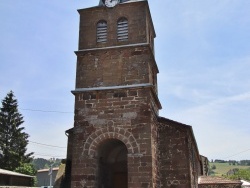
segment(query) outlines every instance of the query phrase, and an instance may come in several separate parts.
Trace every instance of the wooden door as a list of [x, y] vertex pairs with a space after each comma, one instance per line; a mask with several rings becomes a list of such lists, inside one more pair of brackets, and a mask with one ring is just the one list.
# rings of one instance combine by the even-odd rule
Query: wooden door
[[122, 172], [122, 173], [117, 172], [117, 173], [114, 174], [114, 180], [113, 178], [114, 182], [114, 186], [112, 187], [117, 188], [127, 188], [128, 186], [127, 173]]

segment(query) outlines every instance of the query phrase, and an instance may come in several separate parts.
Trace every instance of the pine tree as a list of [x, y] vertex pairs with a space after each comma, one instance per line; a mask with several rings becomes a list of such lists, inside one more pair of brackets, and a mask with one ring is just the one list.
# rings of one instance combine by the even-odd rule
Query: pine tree
[[19, 167], [24, 163], [29, 163], [31, 160], [31, 156], [33, 153], [26, 154], [28, 142], [29, 135], [24, 132], [24, 127], [20, 127], [24, 122], [23, 117], [18, 111], [18, 103], [12, 91], [10, 91], [7, 95], [2, 102], [2, 106], [0, 110], [0, 150], [2, 150], [3, 155], [0, 161], [0, 168], [8, 170], [13, 170]]

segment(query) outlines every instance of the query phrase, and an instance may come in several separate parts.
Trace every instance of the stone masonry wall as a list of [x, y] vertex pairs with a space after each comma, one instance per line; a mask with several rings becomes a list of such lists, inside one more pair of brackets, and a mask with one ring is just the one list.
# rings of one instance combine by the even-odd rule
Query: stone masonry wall
[[209, 184], [211, 185], [208, 184], [206, 185], [200, 185], [197, 187], [202, 188], [241, 188], [241, 185], [231, 184]]
[[161, 118], [158, 127], [158, 146], [157, 150], [158, 154], [158, 173], [159, 171], [158, 187], [162, 187], [165, 188], [169, 187], [174, 188], [193, 188], [199, 185], [192, 185], [191, 179], [191, 175], [189, 153], [188, 145], [189, 137], [188, 129], [183, 125], [173, 121]]
[[72, 162], [72, 158], [74, 142], [73, 137], [73, 129], [70, 129], [66, 131], [67, 136], [68, 135], [67, 158], [65, 162], [65, 171], [64, 176], [60, 185], [60, 188], [70, 188], [71, 184], [71, 178]]
[[190, 172], [191, 183], [191, 187], [194, 188], [198, 188], [198, 179], [199, 175], [201, 175], [200, 159], [198, 158], [200, 157], [196, 150], [195, 142], [189, 134], [188, 139], [188, 151], [189, 155], [188, 159]]
[[[153, 39], [155, 36], [150, 18], [147, 2], [140, 2], [136, 3], [119, 5], [112, 9], [101, 7], [79, 10], [80, 16], [79, 50], [83, 50], [77, 52], [77, 66], [75, 100], [75, 122], [72, 135], [73, 139], [71, 182], [71, 188], [78, 187], [96, 187], [98, 180], [98, 165], [97, 152], [99, 146], [106, 140], [113, 139], [122, 141], [126, 146], [128, 150], [128, 187], [153, 187], [156, 171], [152, 170], [156, 156], [154, 155], [152, 160], [152, 127], [156, 126], [155, 119], [160, 105], [156, 95], [157, 91], [157, 83], [156, 76], [158, 71], [152, 50]], [[129, 32], [128, 41], [117, 41], [117, 20], [122, 17], [128, 18], [128, 30]], [[96, 43], [96, 23], [101, 20], [107, 20], [108, 34], [106, 43]], [[101, 88], [104, 87], [113, 87], [113, 89], [105, 90], [87, 91], [86, 88]], [[130, 88], [119, 89], [119, 86], [125, 86]], [[85, 91], [77, 92], [83, 88], [85, 88]], [[130, 46], [120, 46], [128, 44]], [[138, 87], [139, 83], [143, 86]]]
[[128, 183], [129, 187], [152, 187], [152, 170], [151, 129], [153, 121], [153, 115], [150, 101], [152, 100], [151, 95], [152, 90], [149, 88], [133, 88], [129, 89], [111, 90], [77, 93], [75, 95], [75, 122], [73, 136], [73, 142], [74, 144], [72, 158], [72, 168], [71, 177], [72, 181], [71, 188], [84, 186], [91, 187], [95, 187], [98, 180], [97, 175], [98, 164], [96, 156], [97, 156], [97, 148], [102, 142], [108, 139], [116, 139], [122, 141], [126, 146], [128, 150]]
[[[147, 43], [147, 30], [148, 30], [146, 22], [147, 13], [148, 7], [147, 3], [143, 2], [137, 2], [135, 3], [131, 3], [121, 4], [112, 9], [104, 7], [97, 7], [86, 9], [79, 10], [80, 18], [79, 46], [79, 50], [100, 47], [125, 45], [128, 44]], [[129, 34], [128, 32], [129, 40], [127, 41], [117, 41], [117, 21], [123, 17], [127, 18], [129, 26], [128, 28]], [[97, 39], [96, 38], [96, 25], [99, 20], [104, 20], [107, 22], [108, 32], [108, 39], [106, 43], [96, 43]]]
[[160, 182], [159, 173], [159, 169], [158, 152], [158, 137], [157, 139], [158, 133], [158, 127], [157, 120], [154, 121], [157, 123], [153, 124], [152, 129], [152, 164], [153, 170], [152, 168], [153, 172], [153, 187], [155, 188], [159, 188], [160, 183], [158, 182]]
[[147, 46], [137, 46], [139, 47], [128, 48], [124, 48], [96, 51], [85, 52], [78, 54], [77, 72], [76, 79], [76, 88], [102, 87], [107, 86], [115, 86], [137, 84], [148, 83], [155, 84], [153, 79], [148, 79], [152, 77], [153, 72], [155, 72], [153, 56], [151, 54], [151, 49]]

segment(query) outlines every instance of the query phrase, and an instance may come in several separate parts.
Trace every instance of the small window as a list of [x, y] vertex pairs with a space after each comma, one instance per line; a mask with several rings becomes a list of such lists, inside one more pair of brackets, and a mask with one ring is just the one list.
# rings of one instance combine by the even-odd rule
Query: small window
[[102, 20], [98, 22], [97, 25], [97, 43], [103, 43], [107, 42], [107, 22], [104, 20]]
[[118, 41], [124, 41], [128, 40], [128, 20], [126, 18], [122, 18], [118, 20], [117, 27], [117, 35]]

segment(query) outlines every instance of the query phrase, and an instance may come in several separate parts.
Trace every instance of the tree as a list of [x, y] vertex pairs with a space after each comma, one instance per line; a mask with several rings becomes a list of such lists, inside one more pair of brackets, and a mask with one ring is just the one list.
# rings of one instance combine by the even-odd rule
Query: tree
[[36, 158], [38, 159], [33, 159], [32, 163], [34, 166], [36, 170], [44, 169], [46, 164], [48, 163], [48, 160], [41, 158]]
[[0, 168], [8, 170], [14, 170], [19, 167], [24, 163], [30, 163], [33, 153], [26, 154], [28, 142], [29, 135], [24, 132], [24, 127], [20, 127], [24, 122], [23, 117], [18, 110], [18, 103], [12, 91], [10, 91], [7, 95], [2, 102], [2, 106], [0, 109], [0, 150], [2, 150], [3, 155], [0, 161]]
[[37, 171], [35, 169], [33, 165], [34, 164], [28, 163], [24, 163], [20, 166], [18, 167], [13, 171], [28, 175], [33, 176], [35, 176]]
[[51, 165], [53, 165], [53, 167], [59, 167], [61, 163], [62, 160], [57, 158], [55, 158], [57, 159], [53, 158], [49, 160], [41, 158], [36, 158], [32, 160], [32, 164], [33, 164], [35, 169], [38, 170], [46, 168], [50, 168]]
[[211, 169], [215, 170], [216, 169], [216, 165], [212, 165]]
[[231, 180], [232, 179], [238, 180], [236, 179], [250, 180], [250, 169], [240, 169], [237, 171], [232, 175], [228, 176]]
[[31, 181], [31, 186], [36, 186], [37, 182], [37, 180], [35, 176], [37, 172], [36, 169], [35, 169], [33, 164], [29, 163], [24, 163], [20, 166], [18, 167], [13, 171], [28, 175], [33, 176], [34, 176], [32, 183]]

